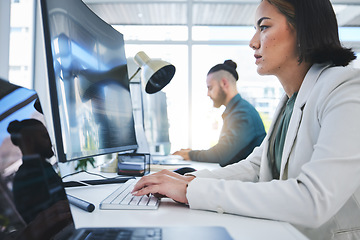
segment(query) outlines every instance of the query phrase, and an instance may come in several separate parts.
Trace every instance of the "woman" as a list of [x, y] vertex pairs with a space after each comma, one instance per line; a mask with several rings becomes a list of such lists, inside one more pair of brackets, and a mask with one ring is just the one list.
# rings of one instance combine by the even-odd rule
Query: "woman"
[[190, 208], [203, 209], [282, 221], [290, 222], [311, 239], [360, 239], [360, 93], [360, 71], [346, 66], [356, 57], [351, 50], [341, 47], [339, 39], [336, 18], [329, 0], [262, 0], [256, 12], [256, 32], [250, 43], [250, 47], [254, 49], [258, 73], [262, 75], [275, 75], [281, 83], [286, 93], [281, 100], [268, 134], [260, 147], [256, 148], [250, 156], [238, 163], [212, 171], [204, 170], [185, 176], [180, 176], [169, 171], [164, 171], [144, 177], [138, 182], [134, 189], [134, 196], [152, 193], [172, 198], [177, 201], [189, 204]]

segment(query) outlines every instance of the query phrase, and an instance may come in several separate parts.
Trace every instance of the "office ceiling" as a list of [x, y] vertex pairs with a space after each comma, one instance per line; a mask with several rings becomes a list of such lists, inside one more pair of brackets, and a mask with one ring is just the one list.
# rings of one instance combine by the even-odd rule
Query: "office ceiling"
[[[254, 13], [260, 0], [226, 0], [222, 1], [216, 0], [125, 0], [83, 0], [88, 6], [93, 11], [104, 20], [110, 24], [119, 25], [183, 25], [206, 26], [235, 26], [244, 25], [253, 26]], [[331, 0], [337, 15], [339, 26], [360, 26], [360, 0]]]

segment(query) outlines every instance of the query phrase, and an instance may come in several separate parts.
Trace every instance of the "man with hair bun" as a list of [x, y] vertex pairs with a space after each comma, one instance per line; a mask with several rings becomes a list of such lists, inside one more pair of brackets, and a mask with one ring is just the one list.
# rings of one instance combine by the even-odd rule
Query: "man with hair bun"
[[208, 90], [208, 95], [213, 101], [214, 107], [218, 108], [224, 105], [226, 108], [222, 116], [224, 121], [218, 143], [214, 146], [207, 150], [202, 150], [182, 149], [173, 153], [173, 154], [182, 156], [186, 160], [205, 162], [218, 163], [223, 166], [235, 163], [247, 157], [252, 152], [255, 147], [260, 145], [266, 134], [263, 123], [256, 109], [248, 102], [239, 95], [236, 84], [239, 77], [236, 70], [237, 64], [231, 60], [226, 60], [224, 63], [216, 65], [209, 70], [206, 81]]

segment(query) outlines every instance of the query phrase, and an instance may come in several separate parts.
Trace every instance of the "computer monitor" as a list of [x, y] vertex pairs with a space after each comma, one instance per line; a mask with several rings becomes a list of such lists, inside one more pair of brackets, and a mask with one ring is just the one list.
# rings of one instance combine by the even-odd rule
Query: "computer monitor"
[[146, 135], [148, 142], [150, 153], [154, 155], [169, 155], [170, 151], [169, 127], [169, 123], [167, 109], [167, 98], [165, 92], [160, 91], [153, 94], [144, 95], [144, 126]]
[[48, 79], [49, 84], [51, 107], [57, 156], [58, 160], [62, 162], [117, 152], [131, 152], [137, 149], [137, 145], [127, 69], [127, 62], [125, 54], [123, 35], [101, 19], [95, 14], [80, 0], [41, 0], [41, 7]]

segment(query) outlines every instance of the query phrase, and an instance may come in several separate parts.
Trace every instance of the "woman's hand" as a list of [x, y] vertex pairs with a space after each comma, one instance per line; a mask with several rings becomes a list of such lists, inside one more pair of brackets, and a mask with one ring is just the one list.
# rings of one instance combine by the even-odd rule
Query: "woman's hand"
[[192, 181], [196, 177], [192, 176], [184, 176], [173, 172], [168, 170], [162, 170], [162, 171], [146, 176], [142, 177], [136, 184], [132, 192], [133, 196], [139, 196], [144, 195], [153, 194], [158, 197], [167, 197], [172, 199], [175, 201], [182, 203], [188, 203], [186, 196], [186, 192], [188, 183]]

